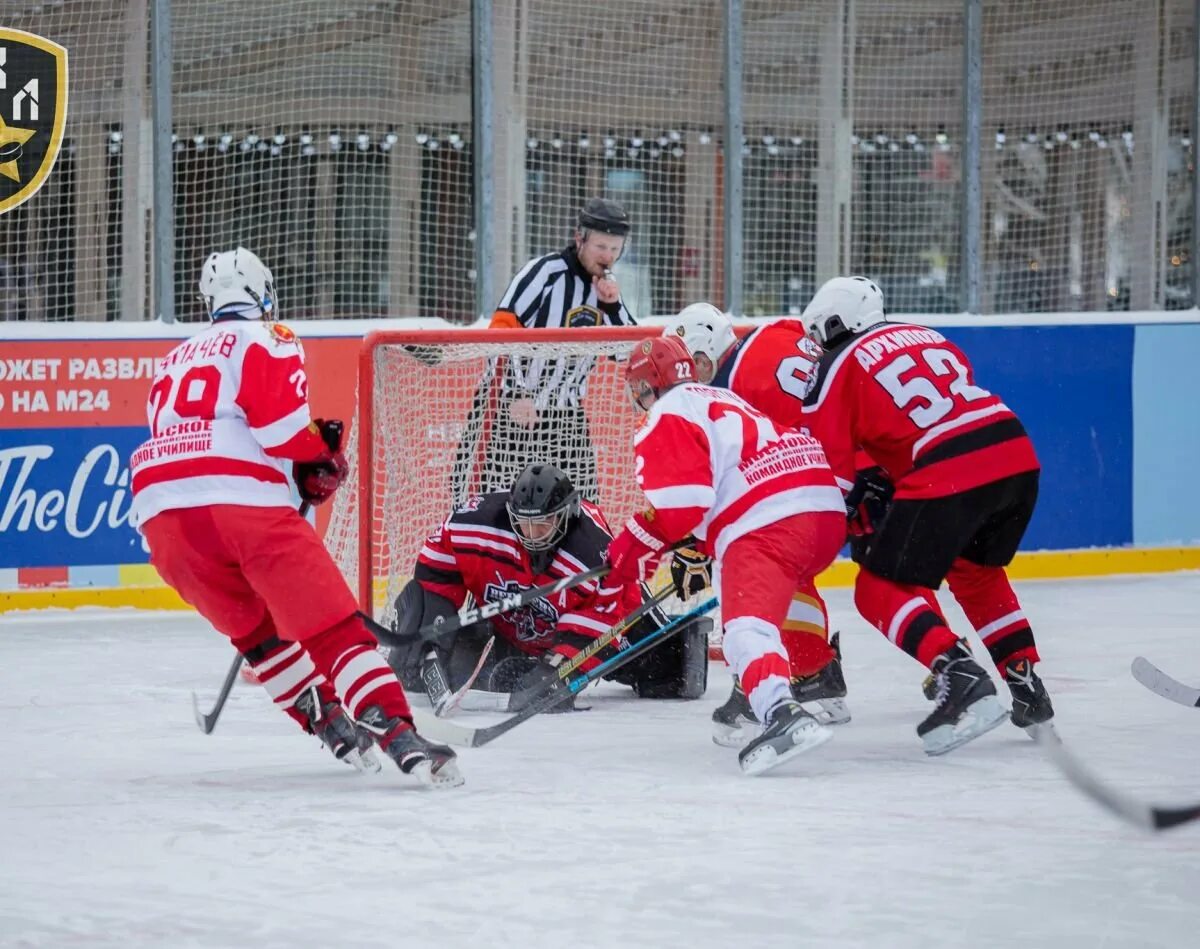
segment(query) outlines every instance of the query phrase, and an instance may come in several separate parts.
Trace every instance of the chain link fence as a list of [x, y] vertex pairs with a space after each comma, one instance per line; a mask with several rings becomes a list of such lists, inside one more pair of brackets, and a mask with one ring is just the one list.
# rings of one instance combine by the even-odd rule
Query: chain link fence
[[[59, 162], [40, 193], [0, 218], [0, 320], [141, 320], [165, 310], [184, 320], [202, 319], [194, 278], [207, 253], [242, 242], [274, 269], [287, 319], [421, 315], [467, 323], [492, 310], [509, 278], [528, 258], [560, 248], [570, 239], [574, 213], [588, 196], [602, 193], [627, 205], [635, 230], [616, 272], [634, 315], [664, 314], [704, 298], [756, 317], [796, 313], [821, 281], [839, 272], [864, 272], [882, 283], [896, 312], [941, 313], [963, 310], [964, 122], [979, 132], [980, 210], [974, 267], [981, 313], [1187, 308], [1193, 305], [1193, 219], [1196, 49], [1194, 0], [698, 0], [407, 0], [396, 2], [289, 0], [0, 0], [0, 24], [51, 38], [69, 49], [70, 112]], [[981, 106], [967, 109], [964, 46], [970, 3], [981, 12]], [[170, 163], [175, 240], [155, 242], [153, 168]], [[156, 152], [151, 93], [169, 75], [173, 131], [169, 156]], [[151, 46], [153, 17], [170, 10], [170, 62]], [[155, 293], [154, 264], [164, 252], [174, 260], [171, 292]], [[725, 48], [733, 35], [738, 43], [733, 103]]]

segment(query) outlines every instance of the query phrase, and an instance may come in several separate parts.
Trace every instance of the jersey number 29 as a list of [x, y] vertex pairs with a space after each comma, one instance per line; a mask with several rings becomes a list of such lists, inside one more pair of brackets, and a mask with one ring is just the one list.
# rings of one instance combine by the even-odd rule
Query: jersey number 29
[[151, 423], [152, 436], [157, 437], [160, 433], [159, 420], [164, 409], [170, 401], [173, 414], [180, 419], [212, 420], [215, 416], [221, 380], [221, 376], [217, 367], [212, 365], [199, 365], [191, 368], [177, 380], [171, 375], [164, 375], [157, 380], [151, 389], [149, 398], [155, 409]]

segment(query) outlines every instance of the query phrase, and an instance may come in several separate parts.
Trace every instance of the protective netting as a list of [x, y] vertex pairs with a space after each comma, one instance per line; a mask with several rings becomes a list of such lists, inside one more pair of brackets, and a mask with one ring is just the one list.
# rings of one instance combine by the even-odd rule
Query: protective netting
[[174, 119], [179, 138], [176, 156], [176, 305], [182, 317], [202, 316], [192, 289], [201, 261], [215, 248], [242, 242], [272, 266], [287, 318], [378, 316], [404, 314], [468, 318], [474, 309], [470, 291], [470, 51], [469, 0], [414, 0], [410, 2], [275, 0], [268, 2], [200, 1], [174, 4]]
[[[359, 396], [371, 399], [366, 424], [353, 427], [348, 457], [353, 469], [347, 489], [338, 493], [326, 542], [354, 589], [364, 592], [360, 579], [369, 574], [374, 605], [386, 616], [403, 583], [410, 577], [422, 542], [447, 517], [453, 507], [480, 492], [509, 489], [520, 470], [533, 461], [547, 461], [564, 469], [585, 495], [599, 504], [614, 531], [645, 501], [634, 480], [632, 439], [638, 419], [623, 389], [622, 363], [632, 345], [628, 332], [616, 340], [584, 331], [567, 331], [563, 340], [530, 343], [466, 341], [415, 334], [380, 339], [373, 347], [374, 387]], [[540, 406], [512, 388], [513, 369], [518, 366], [525, 372], [542, 370], [546, 379], [565, 366], [578, 373], [584, 393], [580, 408]], [[367, 516], [357, 479], [364, 457], [362, 439], [371, 439], [369, 493], [373, 512]], [[366, 562], [360, 554], [359, 539], [364, 531], [370, 536]]]
[[[635, 229], [616, 275], [635, 315], [665, 314], [699, 298], [722, 300], [726, 155], [739, 146], [743, 159], [743, 278], [747, 314], [794, 313], [820, 281], [838, 272], [862, 271], [882, 282], [894, 312], [958, 310], [965, 24], [960, 0], [742, 0], [744, 142], [725, 142], [722, 69], [726, 4], [661, 0], [493, 0], [487, 24], [472, 24], [469, 0], [177, 0], [172, 4], [176, 311], [196, 319], [195, 276], [205, 254], [238, 241], [251, 246], [273, 267], [287, 318], [422, 315], [470, 322], [476, 309], [474, 163], [472, 30], [481, 32], [492, 54], [492, 149], [480, 159], [493, 196], [487, 313], [522, 263], [566, 244], [575, 212], [588, 195], [605, 194], [628, 205]], [[1190, 0], [987, 0], [983, 4], [983, 312], [1190, 307], [1195, 9]], [[38, 195], [0, 218], [0, 319], [142, 319], [151, 314], [154, 241], [151, 8], [148, 0], [0, 1], [0, 23], [60, 42], [70, 52], [70, 113], [59, 163]], [[10, 93], [0, 103], [11, 120]]]
[[987, 217], [984, 238], [984, 312], [1084, 311], [1191, 307], [1188, 249], [1191, 233], [1191, 157], [1189, 128], [1193, 105], [1193, 4], [1188, 0], [1077, 0], [1049, 5], [1032, 0], [1014, 0], [985, 6], [983, 45], [984, 95], [984, 181]]
[[[128, 38], [127, 5], [106, 0], [77, 0], [71, 3], [0, 3], [0, 26], [45, 37], [68, 49], [68, 107], [65, 134], [54, 169], [36, 194], [0, 216], [0, 320], [106, 319], [120, 312], [122, 297], [143, 314], [145, 297], [122, 285], [123, 260], [121, 206], [122, 173], [118, 145], [109, 138], [128, 103], [145, 93], [143, 78], [147, 60], [144, 32], [138, 31], [142, 41]], [[0, 83], [0, 116], [11, 126], [23, 125], [11, 99], [16, 90]], [[145, 264], [145, 246], [130, 249], [130, 272]], [[17, 162], [18, 177], [30, 171]]]
[[960, 234], [958, 211], [963, 9], [961, 0], [881, 4], [835, 0], [785, 5], [771, 0], [746, 0], [744, 11], [745, 60], [744, 231], [745, 310], [748, 315], [798, 314], [822, 281], [846, 272], [870, 274], [887, 289], [890, 309], [897, 312], [939, 312], [958, 309], [955, 287]]
[[536, 0], [495, 4], [495, 58], [513, 80], [498, 134], [519, 141], [525, 152], [525, 192], [514, 199], [498, 188], [498, 200], [524, 210], [498, 257], [502, 284], [527, 258], [563, 247], [570, 237], [575, 212], [589, 195], [601, 194], [622, 202], [632, 218], [633, 234], [615, 270], [625, 300], [634, 316], [675, 312], [686, 303], [720, 294], [719, 252], [720, 192], [719, 136], [713, 133], [722, 120], [721, 71], [722, 3], [712, 0], [686, 4], [637, 0], [591, 3], [580, 0]]

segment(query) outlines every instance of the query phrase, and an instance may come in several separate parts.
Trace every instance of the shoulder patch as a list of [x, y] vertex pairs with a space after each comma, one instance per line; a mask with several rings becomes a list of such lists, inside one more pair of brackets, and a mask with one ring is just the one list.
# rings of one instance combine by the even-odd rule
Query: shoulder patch
[[266, 323], [269, 334], [275, 343], [282, 345], [291, 344], [297, 344], [297, 335], [290, 327], [285, 324], [271, 321]]

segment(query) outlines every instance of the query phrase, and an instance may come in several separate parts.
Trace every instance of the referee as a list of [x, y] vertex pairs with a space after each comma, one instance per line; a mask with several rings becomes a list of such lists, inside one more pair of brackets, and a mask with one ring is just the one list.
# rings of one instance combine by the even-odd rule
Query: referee
[[[510, 489], [518, 475], [532, 462], [549, 462], [564, 471], [584, 497], [598, 502], [596, 459], [582, 402], [594, 357], [546, 357], [507, 356], [488, 368], [498, 384], [498, 398], [484, 400], [492, 405], [484, 439], [480, 492]], [[628, 215], [616, 201], [592, 197], [579, 213], [572, 241], [562, 250], [531, 260], [513, 277], [490, 323], [491, 328], [560, 328], [635, 325], [610, 270], [622, 253], [631, 227]], [[483, 390], [494, 382], [485, 377]]]

